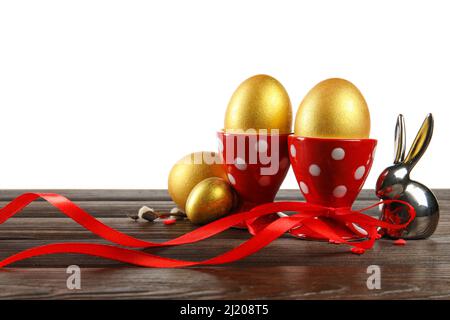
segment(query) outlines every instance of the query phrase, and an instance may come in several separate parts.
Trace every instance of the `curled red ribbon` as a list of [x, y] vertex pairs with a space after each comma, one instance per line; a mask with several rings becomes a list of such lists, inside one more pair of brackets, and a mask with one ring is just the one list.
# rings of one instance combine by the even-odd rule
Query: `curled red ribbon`
[[[409, 204], [400, 200], [385, 200], [358, 211], [354, 211], [349, 208], [332, 208], [301, 202], [277, 202], [264, 204], [247, 211], [228, 216], [171, 240], [161, 243], [157, 243], [141, 240], [123, 233], [104, 224], [79, 207], [64, 196], [53, 193], [25, 193], [16, 198], [0, 210], [0, 223], [4, 222], [18, 213], [29, 204], [38, 198], [42, 198], [58, 209], [83, 227], [102, 238], [116, 244], [128, 247], [141, 248], [174, 246], [197, 242], [206, 239], [226, 230], [245, 220], [259, 218], [280, 211], [298, 212], [290, 216], [280, 218], [268, 224], [255, 235], [238, 246], [218, 256], [200, 262], [173, 259], [134, 250], [109, 245], [82, 243], [59, 243], [40, 246], [25, 250], [0, 261], [0, 268], [15, 262], [37, 256], [60, 253], [76, 253], [101, 257], [145, 267], [172, 268], [199, 265], [214, 265], [232, 262], [246, 257], [260, 250], [284, 234], [296, 228], [303, 228], [302, 233], [307, 236], [311, 233], [317, 234], [335, 243], [347, 244], [362, 251], [372, 248], [375, 241], [378, 237], [377, 228], [403, 229], [415, 218], [415, 209]], [[397, 225], [379, 220], [361, 213], [381, 204], [388, 204], [393, 202], [405, 204], [410, 217], [406, 223]], [[350, 241], [344, 237], [342, 233], [326, 221], [335, 221], [345, 224], [356, 224], [367, 232], [363, 241]]]

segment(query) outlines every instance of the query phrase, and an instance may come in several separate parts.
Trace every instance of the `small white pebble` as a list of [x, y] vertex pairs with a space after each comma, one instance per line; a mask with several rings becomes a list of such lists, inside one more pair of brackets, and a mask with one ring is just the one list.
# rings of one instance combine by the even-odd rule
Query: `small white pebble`
[[142, 219], [143, 214], [148, 213], [146, 212], [150, 212], [154, 213], [155, 212], [154, 209], [150, 208], [146, 206], [144, 206], [139, 209], [138, 214], [139, 219]]
[[170, 212], [172, 214], [183, 213], [183, 211], [182, 211], [177, 207], [175, 207], [171, 209]]

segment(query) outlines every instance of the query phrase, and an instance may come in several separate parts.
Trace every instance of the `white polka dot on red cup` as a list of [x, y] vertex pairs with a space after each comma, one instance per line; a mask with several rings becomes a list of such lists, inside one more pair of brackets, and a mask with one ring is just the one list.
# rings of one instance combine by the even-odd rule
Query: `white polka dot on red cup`
[[319, 166], [315, 164], [311, 164], [309, 167], [309, 173], [313, 176], [319, 176], [321, 172], [321, 170]]
[[258, 152], [266, 152], [268, 149], [268, 144], [266, 140], [262, 140], [262, 139], [258, 141], [255, 145], [255, 150]]
[[374, 149], [372, 153], [372, 159], [374, 159], [375, 158], [376, 148], [375, 146]]
[[354, 174], [354, 178], [357, 180], [361, 179], [364, 175], [365, 171], [366, 171], [365, 166], [359, 166], [356, 170]]
[[233, 185], [237, 184], [236, 183], [236, 181], [234, 177], [229, 172], [227, 175], [229, 182]]
[[332, 159], [336, 160], [340, 160], [344, 159], [345, 155], [345, 150], [342, 148], [334, 148], [331, 153], [331, 155]]
[[290, 146], [290, 150], [291, 156], [295, 158], [296, 156], [296, 149], [294, 145], [293, 144]]
[[308, 194], [309, 193], [309, 189], [307, 185], [302, 181], [299, 183], [301, 191], [305, 194]]
[[340, 186], [335, 187], [333, 191], [333, 196], [337, 198], [341, 198], [344, 197], [347, 192], [347, 188], [343, 185], [338, 185]]
[[235, 161], [235, 167], [240, 170], [242, 171], [247, 169], [247, 164], [246, 164], [244, 159], [240, 158], [236, 158]]

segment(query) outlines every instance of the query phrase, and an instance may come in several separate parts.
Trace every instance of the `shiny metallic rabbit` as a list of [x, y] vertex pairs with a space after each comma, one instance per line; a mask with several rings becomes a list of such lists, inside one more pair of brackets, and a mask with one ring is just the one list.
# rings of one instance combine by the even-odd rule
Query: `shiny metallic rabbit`
[[[395, 133], [395, 155], [394, 164], [383, 171], [379, 177], [376, 186], [376, 194], [381, 199], [393, 199], [402, 200], [413, 206], [416, 212], [416, 217], [405, 230], [384, 230], [384, 235], [392, 238], [415, 239], [423, 239], [432, 235], [437, 227], [439, 219], [439, 209], [438, 202], [431, 190], [424, 185], [410, 179], [410, 172], [425, 152], [431, 140], [433, 131], [433, 118], [431, 114], [428, 114], [419, 131], [412, 145], [408, 154], [405, 159], [405, 127], [403, 115], [398, 115]], [[383, 205], [381, 211], [382, 212], [381, 219], [389, 222], [398, 224], [406, 222], [409, 216], [405, 206], [401, 204], [390, 204], [388, 205]]]

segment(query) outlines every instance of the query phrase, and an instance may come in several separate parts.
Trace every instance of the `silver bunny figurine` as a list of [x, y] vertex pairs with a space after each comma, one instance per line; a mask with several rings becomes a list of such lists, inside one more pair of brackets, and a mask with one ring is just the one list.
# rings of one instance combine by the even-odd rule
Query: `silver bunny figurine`
[[[410, 172], [425, 152], [431, 140], [433, 131], [433, 118], [431, 114], [428, 114], [419, 131], [406, 157], [405, 156], [405, 127], [403, 115], [398, 115], [395, 133], [395, 152], [394, 165], [387, 168], [380, 174], [376, 186], [376, 194], [381, 199], [393, 199], [405, 201], [415, 208], [416, 215], [415, 219], [409, 224], [407, 228], [400, 230], [384, 230], [384, 235], [392, 238], [415, 239], [423, 239], [432, 235], [437, 227], [439, 219], [439, 209], [438, 202], [431, 190], [424, 185], [410, 179]], [[409, 217], [407, 210], [404, 205], [396, 203], [390, 204], [383, 204], [381, 211], [382, 212], [381, 219], [388, 222], [398, 224], [406, 222]]]

